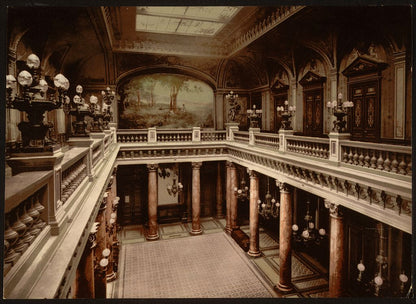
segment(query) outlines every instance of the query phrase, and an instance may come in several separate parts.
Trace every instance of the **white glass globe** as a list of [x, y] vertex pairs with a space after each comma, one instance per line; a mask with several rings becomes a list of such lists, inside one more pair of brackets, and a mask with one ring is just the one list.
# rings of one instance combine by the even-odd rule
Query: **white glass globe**
[[361, 272], [365, 271], [365, 265], [363, 263], [360, 263], [357, 265], [357, 269]]
[[294, 224], [293, 226], [292, 224], [292, 230], [296, 232], [300, 229], [299, 228], [298, 225]]
[[313, 229], [315, 226], [313, 222], [309, 222], [308, 226], [309, 226], [310, 229]]
[[42, 78], [39, 82], [39, 86], [41, 91], [44, 92], [46, 92], [48, 89], [48, 83], [43, 79]]
[[105, 267], [108, 265], [108, 259], [103, 258], [103, 259], [100, 260], [100, 266], [104, 268]]
[[408, 276], [403, 273], [399, 275], [399, 279], [402, 283], [406, 283], [408, 280]]
[[111, 226], [112, 225], [117, 221], [113, 218], [111, 218], [109, 222], [110, 222]]
[[35, 68], [35, 69], [39, 68], [40, 64], [40, 60], [38, 56], [34, 54], [32, 54], [27, 57], [26, 64], [30, 69]]
[[383, 278], [382, 280], [381, 276], [376, 276], [374, 279], [374, 281], [377, 286], [381, 286], [383, 283]]
[[20, 72], [18, 76], [18, 81], [20, 85], [25, 86], [30, 86], [32, 84], [33, 80], [32, 76], [28, 71], [24, 70]]
[[98, 102], [98, 98], [96, 96], [92, 95], [90, 98], [90, 103], [92, 104], [96, 104]]
[[111, 213], [110, 217], [115, 219], [117, 216], [118, 215], [114, 212], [112, 213]]
[[76, 104], [81, 104], [81, 100], [80, 96], [76, 95], [73, 97], [73, 102]]
[[261, 208], [265, 208], [266, 206], [266, 204], [264, 202], [261, 206], [263, 207]]
[[320, 230], [319, 228], [319, 234], [322, 236], [324, 236], [326, 233], [325, 229], [321, 228]]
[[309, 238], [309, 232], [306, 230], [305, 229], [302, 233], [302, 236], [305, 238]]
[[81, 85], [77, 85], [76, 88], [76, 93], [81, 94], [83, 91], [83, 87]]
[[6, 76], [6, 88], [10, 88], [14, 86], [15, 86], [16, 80], [16, 79], [12, 74], [11, 76], [10, 74]]
[[103, 258], [104, 256], [105, 258], [109, 256], [110, 254], [110, 249], [106, 248], [102, 251]]

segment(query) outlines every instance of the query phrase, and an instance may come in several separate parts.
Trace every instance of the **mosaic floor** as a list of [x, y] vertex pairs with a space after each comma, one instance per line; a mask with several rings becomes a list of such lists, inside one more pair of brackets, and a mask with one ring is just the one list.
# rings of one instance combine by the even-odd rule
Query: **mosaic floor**
[[[182, 223], [164, 224], [159, 226], [160, 239], [156, 241], [146, 241], [142, 227], [134, 226], [124, 227], [120, 234], [121, 246], [119, 279], [114, 282], [108, 297], [117, 298], [193, 298], [284, 297], [288, 298], [311, 297], [326, 297], [328, 292], [328, 283], [326, 270], [307, 256], [294, 253], [292, 257], [292, 281], [294, 285], [294, 291], [288, 294], [280, 294], [273, 289], [279, 279], [279, 272], [278, 243], [261, 228], [259, 241], [261, 256], [257, 258], [249, 257], [224, 231], [225, 219], [203, 218], [201, 224], [204, 234], [197, 236], [190, 236], [189, 232], [191, 228], [190, 223]], [[241, 230], [249, 235], [249, 226], [242, 226]]]

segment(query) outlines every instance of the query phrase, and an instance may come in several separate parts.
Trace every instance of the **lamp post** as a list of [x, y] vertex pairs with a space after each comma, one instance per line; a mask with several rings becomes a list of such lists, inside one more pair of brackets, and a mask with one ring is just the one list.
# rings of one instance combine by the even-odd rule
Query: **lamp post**
[[72, 124], [74, 130], [72, 134], [73, 136], [82, 137], [88, 136], [88, 132], [86, 129], [87, 124], [85, 121], [85, 116], [92, 116], [92, 114], [89, 106], [86, 102], [85, 104], [85, 100], [82, 96], [83, 88], [81, 85], [77, 85], [76, 90], [76, 94], [73, 99], [67, 98], [63, 106], [63, 111], [64, 109], [65, 114], [70, 114], [71, 116], [75, 116], [76, 120]]
[[349, 114], [348, 113], [349, 109], [353, 107], [354, 106], [353, 102], [349, 101], [346, 101], [342, 102], [343, 94], [339, 92], [338, 97], [338, 101], [336, 100], [327, 103], [327, 108], [329, 109], [330, 113], [336, 117], [336, 120], [332, 123], [334, 123], [333, 131], [340, 133], [342, 133], [346, 131], [345, 127], [346, 123], [344, 119], [344, 117]]
[[30, 54], [26, 61], [26, 69], [21, 71], [18, 75], [16, 85], [16, 78], [12, 75], [6, 75], [6, 108], [16, 109], [22, 112], [26, 112], [29, 121], [22, 121], [17, 125], [22, 134], [22, 148], [17, 152], [42, 152], [53, 151], [52, 142], [45, 138], [47, 132], [50, 126], [44, 124], [44, 112], [51, 111], [60, 108], [65, 99], [67, 91], [69, 87], [69, 81], [63, 74], [57, 74], [54, 78], [55, 92], [48, 94], [51, 90], [45, 79], [41, 78], [40, 59], [34, 54]]
[[103, 118], [103, 113], [101, 112], [101, 108], [99, 104], [98, 103], [98, 98], [94, 95], [93, 94], [90, 98], [91, 110], [91, 115], [93, 119], [92, 124], [91, 122], [91, 127], [90, 131], [93, 132], [102, 132], [103, 130], [101, 119]]
[[288, 105], [288, 100], [285, 100], [284, 105], [285, 106], [278, 106], [276, 109], [278, 113], [278, 115], [282, 117], [282, 122], [281, 120], [283, 130], [292, 130], [291, 122], [289, 119], [294, 115], [296, 111], [296, 107], [295, 105], [291, 106]]
[[103, 126], [104, 130], [109, 130], [109, 122], [110, 122], [112, 118], [112, 114], [111, 105], [115, 98], [115, 92], [111, 91], [109, 87], [107, 87], [105, 91], [101, 91], [102, 96], [103, 100], [102, 108], [103, 120]]
[[254, 104], [252, 108], [247, 110], [247, 115], [250, 122], [250, 128], [258, 128], [259, 126], [259, 121], [261, 118], [262, 114], [262, 110], [260, 109], [256, 109], [256, 105]]

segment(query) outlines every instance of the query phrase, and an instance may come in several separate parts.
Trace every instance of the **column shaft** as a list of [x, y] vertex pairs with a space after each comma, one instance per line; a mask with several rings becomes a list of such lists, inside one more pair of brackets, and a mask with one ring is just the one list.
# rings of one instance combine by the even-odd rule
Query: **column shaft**
[[230, 213], [231, 221], [230, 219], [231, 229], [234, 230], [239, 228], [237, 224], [237, 214], [238, 202], [237, 195], [235, 195], [234, 190], [234, 189], [238, 187], [237, 175], [237, 171], [235, 166], [233, 165], [231, 166], [230, 177], [230, 184], [231, 182], [230, 189]]
[[216, 217], [219, 218], [223, 218], [223, 196], [222, 183], [221, 164], [222, 163], [218, 162], [217, 169], [217, 176], [216, 195], [216, 199], [217, 203], [216, 208]]
[[233, 189], [231, 189], [231, 169], [232, 163], [227, 161], [226, 164], [226, 225], [225, 229], [227, 232], [231, 232], [231, 196], [233, 193]]
[[196, 163], [192, 163], [192, 229], [190, 233], [193, 235], [197, 235], [202, 233], [201, 227], [200, 224], [200, 195], [201, 197], [200, 188], [200, 168], [202, 164], [203, 163], [197, 162]]
[[344, 261], [344, 233], [343, 220], [342, 216], [339, 211], [338, 206], [332, 204], [332, 208], [330, 208], [330, 252], [329, 275], [329, 297], [341, 297], [343, 294], [343, 281], [345, 272]]
[[292, 257], [291, 249], [292, 245], [291, 242], [292, 230], [291, 232], [292, 222], [292, 197], [290, 188], [288, 184], [280, 183], [280, 221], [279, 244], [279, 261], [280, 272], [279, 281], [277, 285], [277, 288], [282, 291], [287, 292], [292, 290], [291, 275], [291, 255]]
[[257, 175], [254, 171], [250, 171], [250, 199], [249, 203], [250, 213], [249, 223], [250, 231], [250, 245], [248, 253], [251, 256], [260, 256], [259, 245], [259, 223], [258, 210], [259, 190], [259, 180]]
[[153, 164], [148, 166], [148, 231], [146, 237], [147, 240], [155, 240], [159, 238], [157, 220], [157, 207], [158, 203], [157, 180], [157, 170], [158, 166]]

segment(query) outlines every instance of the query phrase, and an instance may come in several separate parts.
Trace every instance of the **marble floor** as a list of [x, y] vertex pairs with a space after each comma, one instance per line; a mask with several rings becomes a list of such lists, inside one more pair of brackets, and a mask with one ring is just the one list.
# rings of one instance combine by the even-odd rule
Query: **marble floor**
[[[260, 229], [260, 246], [261, 256], [257, 258], [250, 257], [239, 247], [229, 235], [224, 232], [225, 219], [204, 218], [200, 220], [204, 234], [197, 236], [190, 236], [191, 223], [183, 223], [163, 224], [159, 226], [160, 239], [156, 241], [146, 241], [142, 226], [127, 226], [122, 229], [119, 236], [121, 244], [118, 279], [108, 285], [108, 298], [231, 298], [284, 297], [289, 298], [312, 297], [326, 297], [328, 292], [328, 283], [326, 270], [308, 256], [293, 253], [292, 260], [292, 281], [294, 285], [294, 291], [286, 294], [281, 294], [273, 289], [279, 278], [278, 243], [264, 230]], [[249, 235], [249, 226], [242, 226], [241, 230]]]

